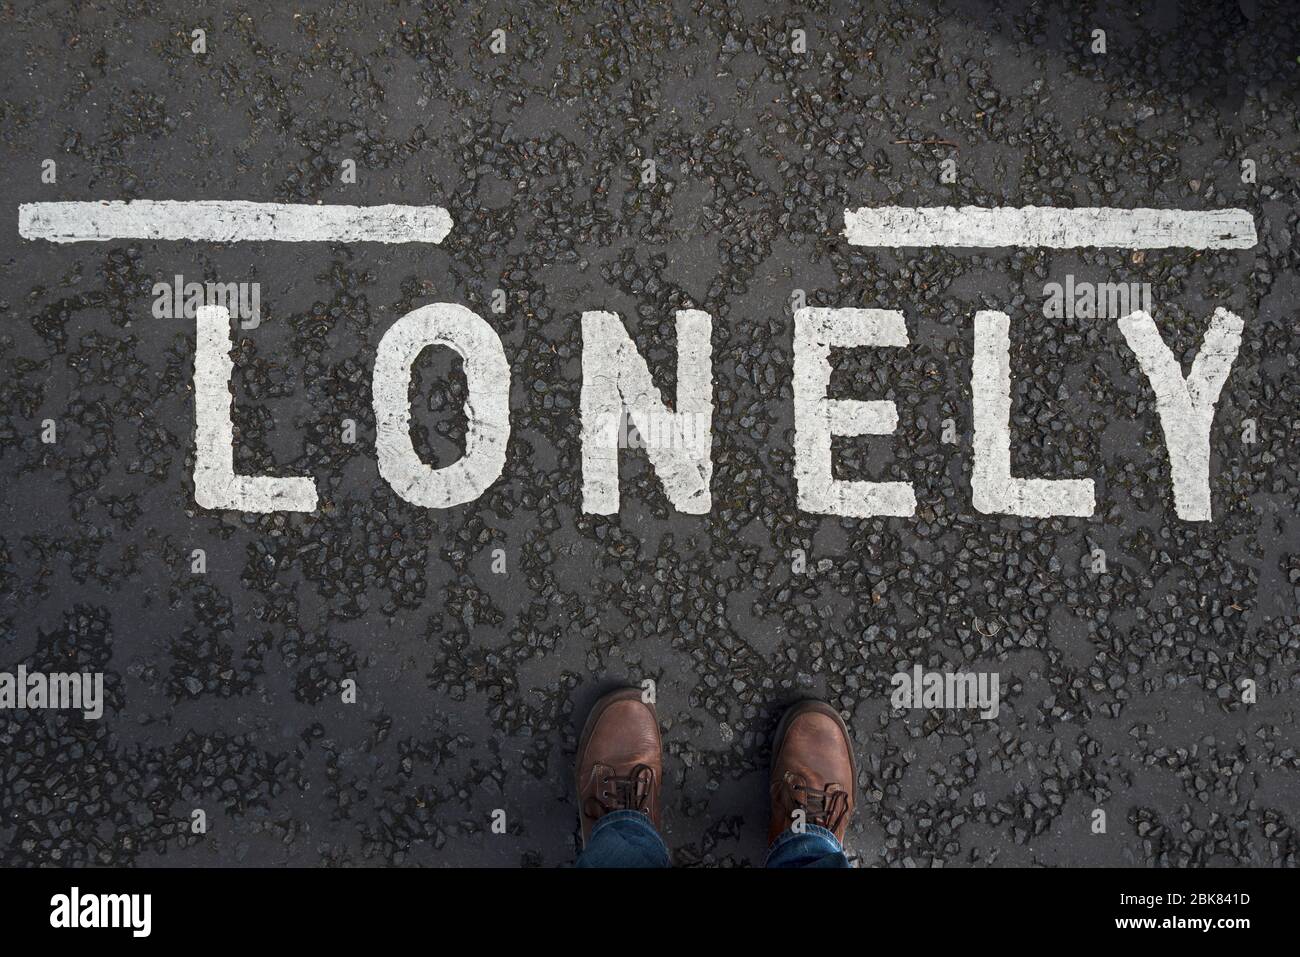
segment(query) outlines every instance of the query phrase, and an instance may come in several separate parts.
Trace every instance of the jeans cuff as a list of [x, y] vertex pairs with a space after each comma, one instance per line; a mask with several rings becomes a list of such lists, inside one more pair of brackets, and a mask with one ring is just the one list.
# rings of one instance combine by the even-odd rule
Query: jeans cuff
[[798, 833], [791, 829], [784, 830], [770, 845], [764, 859], [765, 868], [768, 862], [776, 851], [792, 841], [813, 837], [821, 840], [827, 845], [825, 853], [845, 853], [842, 844], [831, 830], [816, 824], [805, 824], [802, 833]]
[[592, 835], [615, 822], [621, 821], [634, 822], [652, 831], [657, 832], [648, 815], [636, 810], [623, 809], [605, 813], [596, 821], [592, 828]]
[[[588, 843], [601, 829], [621, 822], [627, 825], [632, 825], [647, 834], [652, 835], [660, 850], [665, 862], [671, 862], [671, 852], [648, 815], [636, 810], [625, 809], [606, 813], [597, 820], [593, 826]], [[669, 863], [664, 863], [665, 868]]]

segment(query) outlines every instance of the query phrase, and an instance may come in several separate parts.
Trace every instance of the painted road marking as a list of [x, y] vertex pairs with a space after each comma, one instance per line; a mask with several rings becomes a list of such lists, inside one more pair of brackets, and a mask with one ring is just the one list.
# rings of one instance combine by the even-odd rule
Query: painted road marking
[[[508, 437], [510, 372], [500, 338], [487, 322], [463, 306], [439, 302], [410, 312], [389, 329], [380, 343], [373, 381], [380, 472], [403, 500], [439, 509], [474, 500], [502, 474]], [[129, 238], [237, 241], [440, 242], [452, 228], [451, 216], [442, 207], [285, 205], [234, 201], [29, 203], [20, 207], [20, 234], [59, 243]], [[1035, 207], [888, 207], [846, 211], [845, 235], [851, 243], [874, 246], [1248, 248], [1257, 242], [1252, 218], [1246, 210], [1062, 209]], [[834, 481], [831, 466], [832, 436], [886, 435], [898, 428], [892, 401], [827, 400], [830, 349], [868, 345], [906, 347], [909, 342], [902, 313], [886, 310], [803, 308], [794, 317], [795, 476], [801, 509], [856, 517], [915, 515], [916, 501], [910, 484]], [[651, 416], [692, 415], [712, 419], [711, 316], [695, 310], [680, 310], [678, 316], [678, 412], [670, 413], [657, 393], [647, 365], [616, 314], [583, 313], [583, 511], [610, 514], [619, 510], [618, 450], [603, 425], [627, 411], [640, 429]], [[1177, 515], [1188, 521], [1210, 520], [1209, 439], [1217, 400], [1240, 345], [1243, 321], [1220, 308], [1187, 378], [1148, 315], [1140, 310], [1120, 319], [1120, 327], [1153, 387], [1170, 457]], [[1093, 481], [1013, 478], [1010, 451], [1010, 320], [1005, 313], [984, 310], [975, 315], [973, 505], [982, 513], [1089, 517], [1095, 510]], [[229, 316], [224, 306], [199, 308], [195, 372], [196, 424], [195, 498], [200, 507], [264, 512], [316, 510], [314, 479], [238, 475], [234, 470]], [[425, 465], [410, 442], [410, 366], [429, 345], [449, 346], [463, 357], [469, 390], [465, 410], [470, 426], [463, 459], [440, 470]], [[711, 509], [711, 441], [694, 450], [650, 449], [650, 458], [675, 509], [705, 515]]]
[[850, 244], [875, 247], [1044, 247], [1048, 248], [1113, 247], [1132, 249], [1180, 247], [1198, 249], [1247, 249], [1258, 243], [1252, 213], [1238, 208], [1204, 211], [1141, 208], [1129, 209], [1096, 207], [1074, 208], [1034, 207], [918, 207], [888, 206], [846, 209], [844, 235]]
[[[368, 206], [288, 204], [241, 201], [137, 201], [57, 202], [22, 204], [19, 208], [19, 234], [25, 238], [63, 243], [139, 239], [232, 242], [240, 241], [440, 243], [453, 226], [445, 207], [389, 205]], [[844, 237], [853, 245], [880, 247], [949, 246], [975, 248], [1012, 247], [1073, 248], [1077, 247], [1246, 249], [1258, 243], [1251, 212], [1235, 208], [1206, 211], [1138, 208], [966, 207], [889, 207], [846, 209]]]
[[211, 242], [270, 241], [315, 242], [440, 243], [453, 226], [449, 211], [439, 206], [378, 205], [370, 206], [293, 204], [240, 201], [135, 201], [51, 202], [24, 204], [19, 207], [19, 233], [25, 239], [42, 239], [57, 243], [98, 242], [123, 239], [184, 240]]

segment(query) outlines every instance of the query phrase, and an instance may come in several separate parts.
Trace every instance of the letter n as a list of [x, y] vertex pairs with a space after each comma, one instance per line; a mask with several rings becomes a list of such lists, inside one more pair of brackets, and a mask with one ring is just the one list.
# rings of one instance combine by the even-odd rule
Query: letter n
[[620, 506], [617, 435], [608, 425], [626, 412], [639, 432], [648, 434], [656, 417], [675, 440], [647, 444], [646, 452], [672, 506], [687, 514], [706, 514], [711, 506], [711, 429], [712, 403], [711, 316], [699, 310], [677, 310], [676, 317], [678, 359], [676, 412], [669, 412], [652, 380], [648, 367], [616, 314], [605, 312], [583, 312], [582, 319], [583, 346], [581, 404], [582, 430], [583, 511], [596, 514], [616, 514]]

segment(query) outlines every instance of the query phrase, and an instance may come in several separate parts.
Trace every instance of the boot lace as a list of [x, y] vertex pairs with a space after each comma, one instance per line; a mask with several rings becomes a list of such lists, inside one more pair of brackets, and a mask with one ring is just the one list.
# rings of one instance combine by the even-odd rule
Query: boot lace
[[830, 783], [823, 789], [813, 788], [802, 775], [787, 770], [784, 775], [784, 784], [788, 795], [795, 807], [803, 810], [807, 821], [832, 831], [837, 831], [848, 811], [848, 793], [836, 783]]
[[649, 815], [649, 803], [653, 788], [655, 776], [654, 770], [646, 764], [637, 764], [627, 776], [617, 776], [611, 768], [601, 767], [596, 769], [598, 784], [596, 791], [587, 799], [586, 812], [590, 818], [598, 818], [607, 813], [618, 810], [633, 810]]

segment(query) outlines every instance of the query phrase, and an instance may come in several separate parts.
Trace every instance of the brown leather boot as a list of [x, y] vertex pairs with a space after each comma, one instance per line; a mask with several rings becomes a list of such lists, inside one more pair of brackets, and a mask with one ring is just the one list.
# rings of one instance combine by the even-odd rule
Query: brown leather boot
[[856, 766], [851, 739], [847, 727], [837, 711], [823, 701], [805, 700], [788, 709], [778, 727], [773, 744], [771, 774], [771, 815], [768, 840], [769, 844], [793, 825], [795, 810], [803, 809], [805, 823], [819, 825], [833, 832], [842, 843], [856, 803]]
[[595, 705], [582, 732], [576, 757], [576, 778], [583, 846], [587, 843], [594, 825], [601, 816], [616, 810], [634, 810], [646, 814], [657, 831], [661, 825], [662, 746], [656, 712], [652, 705], [643, 702], [639, 688], [624, 688], [604, 695]]

